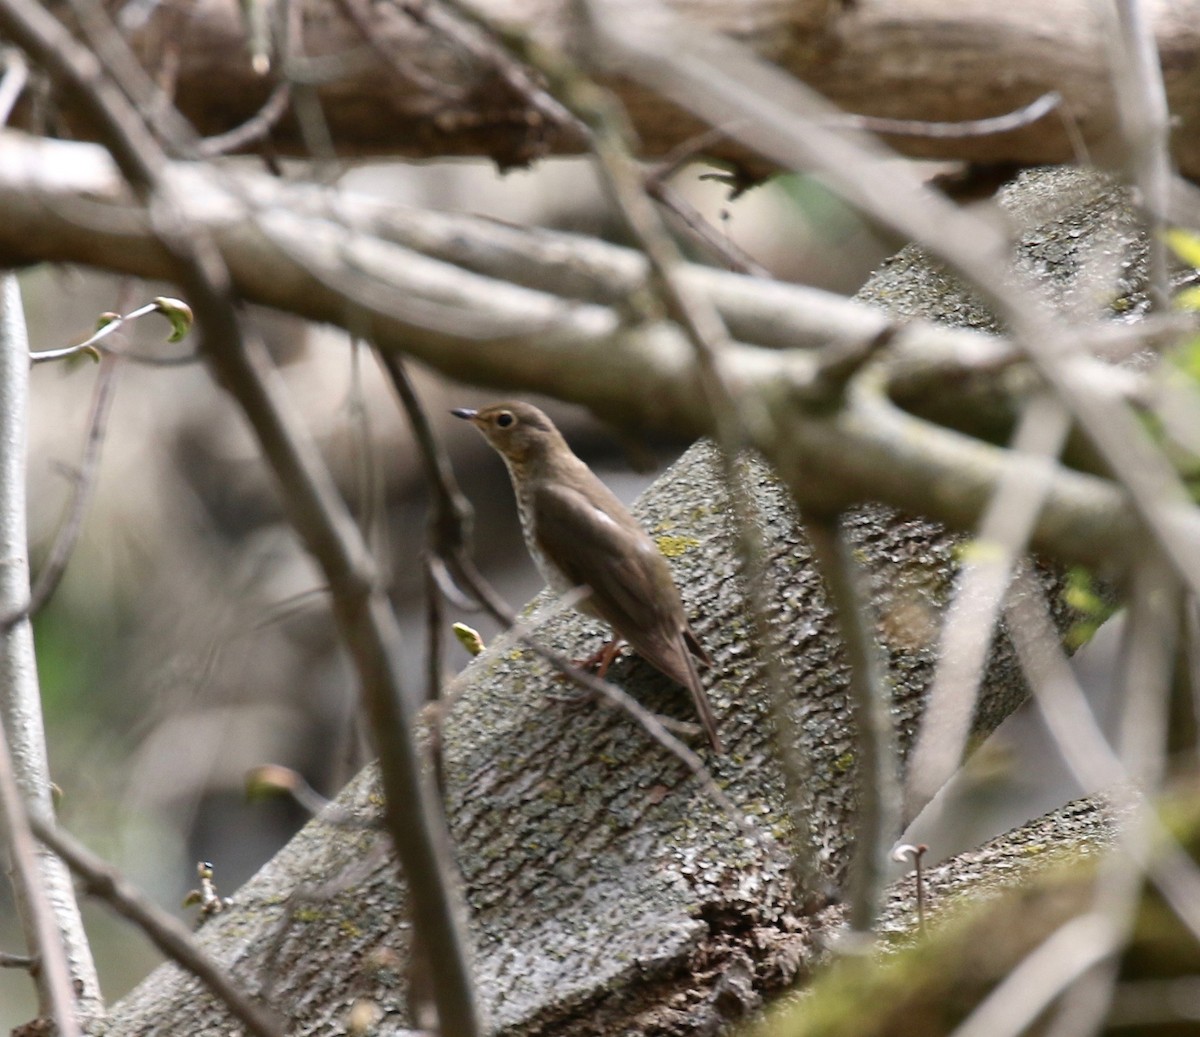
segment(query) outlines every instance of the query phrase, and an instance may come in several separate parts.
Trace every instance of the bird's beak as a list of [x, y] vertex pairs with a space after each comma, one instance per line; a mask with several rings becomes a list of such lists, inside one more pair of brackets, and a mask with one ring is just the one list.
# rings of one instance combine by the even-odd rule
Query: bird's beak
[[465, 408], [455, 408], [449, 412], [460, 419], [473, 420], [479, 415], [477, 410]]

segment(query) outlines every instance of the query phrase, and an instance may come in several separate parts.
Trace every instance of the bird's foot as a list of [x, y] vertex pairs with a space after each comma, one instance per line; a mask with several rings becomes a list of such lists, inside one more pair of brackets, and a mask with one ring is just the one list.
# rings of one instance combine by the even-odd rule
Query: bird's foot
[[618, 637], [604, 643], [595, 653], [581, 660], [575, 660], [572, 664], [583, 671], [594, 671], [598, 678], [603, 679], [612, 663], [615, 659], [623, 646], [624, 642]]
[[[585, 659], [572, 661], [572, 665], [583, 671], [595, 671], [595, 676], [602, 680], [624, 643], [619, 639], [614, 639], [603, 644], [599, 650]], [[546, 693], [546, 697], [552, 701], [572, 705], [581, 705], [593, 701], [597, 696], [594, 692], [585, 690], [571, 693]], [[570, 681], [570, 675], [563, 673], [555, 674], [556, 681]]]

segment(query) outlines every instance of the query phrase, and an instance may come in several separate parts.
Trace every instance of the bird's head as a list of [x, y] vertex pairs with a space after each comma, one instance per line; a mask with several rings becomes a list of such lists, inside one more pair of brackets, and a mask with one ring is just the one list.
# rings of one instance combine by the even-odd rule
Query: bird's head
[[456, 416], [472, 422], [482, 433], [488, 441], [509, 463], [522, 468], [543, 458], [558, 445], [565, 445], [560, 434], [552, 422], [542, 411], [530, 404], [519, 401], [507, 401], [491, 405], [481, 410], [460, 408], [450, 411]]

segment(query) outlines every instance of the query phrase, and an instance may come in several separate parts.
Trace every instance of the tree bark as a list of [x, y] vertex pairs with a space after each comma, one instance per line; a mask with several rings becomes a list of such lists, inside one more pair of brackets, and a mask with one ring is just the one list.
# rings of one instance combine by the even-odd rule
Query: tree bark
[[[809, 832], [797, 834], [781, 776], [759, 649], [752, 645], [728, 510], [711, 446], [701, 444], [656, 483], [640, 514], [670, 555], [692, 619], [715, 664], [706, 679], [730, 755], [706, 759], [719, 784], [764, 839], [757, 845], [707, 795], [681, 764], [642, 734], [630, 717], [595, 705], [565, 706], [548, 700], [556, 685], [548, 666], [528, 649], [501, 646], [481, 656], [463, 676], [444, 731], [448, 812], [472, 919], [480, 990], [498, 1033], [634, 1033], [672, 1020], [672, 1032], [693, 1032], [740, 1017], [811, 963], [813, 931], [796, 905], [824, 888], [798, 890], [789, 873], [789, 853], [811, 856], [829, 889], [840, 884], [855, 835], [857, 750], [842, 654], [821, 582], [785, 491], [764, 468], [753, 469], [754, 497], [771, 558], [766, 591], [779, 642], [762, 648], [781, 658], [807, 779], [800, 809]], [[383, 1005], [390, 1020], [402, 1020], [402, 988], [388, 988], [394, 978], [362, 975], [362, 962], [387, 950], [405, 954], [404, 902], [376, 833], [318, 820], [238, 895], [234, 913], [209, 924], [214, 940], [240, 934], [228, 964], [236, 975], [272, 986], [271, 1002], [298, 1027], [328, 1032], [342, 1022], [348, 986]], [[872, 508], [854, 517], [853, 544], [870, 569], [881, 638], [889, 650], [898, 734], [906, 746], [913, 734], [936, 651], [937, 625], [955, 567], [955, 538], [926, 522]], [[150, 1024], [200, 1033], [219, 1030], [221, 1013], [170, 968], [114, 1013], [112, 1033], [137, 1033]], [[989, 731], [1025, 694], [1009, 649], [998, 645], [975, 728]], [[615, 665], [611, 676], [655, 709], [687, 720], [685, 699], [635, 659]], [[534, 626], [537, 638], [571, 656], [592, 648], [601, 631], [574, 616], [557, 616]], [[338, 800], [363, 825], [373, 816], [379, 790], [369, 774]], [[728, 971], [746, 965], [757, 978], [740, 994]], [[291, 919], [280, 893], [297, 898]]]
[[[341, 156], [488, 156], [505, 168], [547, 155], [580, 151], [580, 135], [516, 88], [482, 45], [437, 3], [407, 5], [427, 13], [416, 21], [401, 5], [312, 0], [297, 6], [286, 56], [275, 46], [271, 72], [260, 76], [252, 66], [252, 46], [236, 0], [172, 0], [155, 6], [144, 25], [129, 33], [138, 59], [154, 78], [166, 67], [178, 108], [203, 136], [225, 132], [253, 117], [283, 78], [293, 82], [293, 102], [270, 134], [270, 152], [310, 155], [327, 133]], [[785, 3], [778, 0], [740, 0], [735, 4], [686, 0], [671, 7], [700, 26], [735, 37], [849, 112], [903, 119], [952, 122], [1004, 114], [1053, 89], [1063, 95], [1062, 111], [1010, 132], [977, 137], [892, 135], [888, 143], [909, 155], [990, 163], [1032, 164], [1110, 158], [1115, 119], [1105, 38], [1111, 29], [1094, 3], [972, 0], [949, 5], [930, 0], [863, 0], [853, 3]], [[1153, 23], [1172, 114], [1182, 128], [1200, 121], [1200, 1], [1174, 0], [1153, 5]], [[628, 82], [614, 79], [647, 155], [663, 155], [706, 128], [667, 102]], [[494, 21], [568, 49], [575, 38], [568, 1], [490, 0], [476, 5]], [[1177, 132], [1173, 142], [1175, 159], [1186, 176], [1200, 174], [1200, 141], [1194, 133]], [[718, 157], [751, 160], [730, 143], [705, 149]], [[69, 109], [62, 114], [71, 132], [87, 135], [88, 129]], [[359, 29], [365, 18], [372, 45]], [[321, 128], [311, 104], [319, 100]], [[362, 9], [356, 24], [346, 13]]]

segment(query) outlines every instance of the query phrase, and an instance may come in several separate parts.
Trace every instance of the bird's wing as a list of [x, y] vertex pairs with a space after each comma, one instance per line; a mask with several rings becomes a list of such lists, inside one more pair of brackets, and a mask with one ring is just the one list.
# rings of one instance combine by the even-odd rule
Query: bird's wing
[[[609, 509], [596, 506], [581, 492], [569, 487], [551, 485], [539, 487], [533, 510], [536, 517], [535, 538], [551, 562], [573, 583], [589, 587], [593, 593], [587, 604], [637, 650], [639, 632], [651, 632], [673, 639], [686, 625], [682, 605], [665, 559], [642, 529], [615, 520]], [[658, 594], [648, 594], [639, 590], [648, 586], [658, 587]]]
[[[610, 513], [614, 505], [602, 509], [577, 490], [560, 486], [540, 487], [534, 507], [536, 518], [535, 536], [541, 549], [565, 576], [575, 584], [588, 586], [592, 593], [586, 604], [645, 660], [692, 693], [694, 705], [716, 753], [724, 752], [711, 706], [688, 650], [707, 663], [709, 659], [691, 630], [667, 562], [647, 534], [634, 524], [615, 521]], [[654, 595], [640, 590], [648, 586], [658, 588]]]

